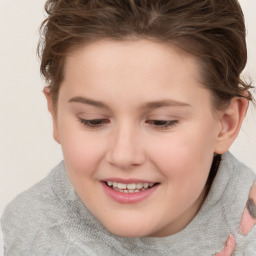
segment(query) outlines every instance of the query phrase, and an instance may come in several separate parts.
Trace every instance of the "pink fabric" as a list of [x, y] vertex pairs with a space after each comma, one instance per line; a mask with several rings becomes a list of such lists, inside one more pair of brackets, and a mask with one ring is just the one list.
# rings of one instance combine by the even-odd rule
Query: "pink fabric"
[[235, 246], [236, 242], [234, 237], [231, 235], [230, 235], [227, 240], [225, 244], [225, 248], [220, 252], [215, 255], [218, 256], [231, 256], [234, 250], [235, 250]]

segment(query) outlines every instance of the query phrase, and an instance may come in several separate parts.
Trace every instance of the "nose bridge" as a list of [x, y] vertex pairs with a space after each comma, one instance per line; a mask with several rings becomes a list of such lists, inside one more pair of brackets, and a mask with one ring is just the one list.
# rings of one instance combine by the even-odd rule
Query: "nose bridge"
[[113, 129], [111, 138], [110, 139], [110, 145], [108, 155], [108, 159], [110, 163], [122, 169], [126, 169], [132, 166], [139, 165], [143, 163], [145, 159], [143, 148], [141, 144], [141, 140], [139, 138], [140, 134], [138, 129], [132, 125], [126, 122], [124, 122], [119, 124]]

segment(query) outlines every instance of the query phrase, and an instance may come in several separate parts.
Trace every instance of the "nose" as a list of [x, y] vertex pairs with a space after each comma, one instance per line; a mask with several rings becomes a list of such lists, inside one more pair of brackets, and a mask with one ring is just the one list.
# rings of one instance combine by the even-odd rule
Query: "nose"
[[109, 146], [107, 154], [107, 159], [110, 164], [121, 169], [129, 169], [136, 166], [142, 165], [145, 161], [146, 158], [139, 132], [132, 128], [127, 125], [123, 125], [122, 127], [115, 129], [109, 139]]

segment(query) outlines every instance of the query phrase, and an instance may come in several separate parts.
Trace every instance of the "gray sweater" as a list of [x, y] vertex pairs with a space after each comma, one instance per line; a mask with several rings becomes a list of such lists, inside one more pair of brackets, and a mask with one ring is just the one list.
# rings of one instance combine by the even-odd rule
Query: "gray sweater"
[[229, 234], [233, 234], [237, 241], [234, 255], [242, 255], [251, 256], [256, 255], [256, 226], [246, 236], [239, 233], [239, 228], [242, 215], [247, 202], [250, 189], [255, 181], [255, 176], [254, 172], [234, 158], [230, 153], [225, 153], [223, 157], [217, 174], [207, 197], [198, 214], [184, 230], [172, 236], [159, 238], [148, 237], [138, 238], [124, 238], [116, 236], [107, 231], [90, 213], [78, 197], [66, 174], [64, 161], [54, 168], [46, 178], [19, 196], [8, 205], [2, 217], [1, 222], [5, 245], [5, 256], [47, 256], [76, 256], [89, 255], [120, 256], [139, 255], [156, 256], [169, 255], [196, 256], [200, 255], [204, 256], [213, 255], [221, 251]]

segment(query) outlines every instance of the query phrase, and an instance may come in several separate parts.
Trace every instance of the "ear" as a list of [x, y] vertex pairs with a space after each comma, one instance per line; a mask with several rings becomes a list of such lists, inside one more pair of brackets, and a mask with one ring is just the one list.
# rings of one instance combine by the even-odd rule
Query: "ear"
[[59, 135], [57, 123], [57, 115], [56, 111], [57, 111], [54, 107], [49, 87], [45, 87], [43, 91], [44, 95], [45, 95], [47, 102], [48, 110], [50, 113], [52, 117], [53, 125], [53, 136], [56, 142], [60, 143], [59, 140]]
[[220, 154], [222, 154], [229, 150], [230, 147], [234, 141], [237, 136], [239, 132], [248, 107], [248, 101], [246, 98], [240, 97], [234, 97], [230, 102], [227, 108], [220, 112], [219, 121], [220, 119], [221, 129], [218, 135], [215, 146], [215, 153]]

